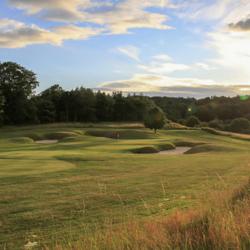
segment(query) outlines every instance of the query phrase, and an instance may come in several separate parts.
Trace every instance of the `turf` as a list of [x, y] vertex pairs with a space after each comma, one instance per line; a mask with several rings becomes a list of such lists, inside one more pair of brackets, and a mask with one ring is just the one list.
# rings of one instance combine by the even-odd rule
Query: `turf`
[[[49, 245], [57, 241], [61, 243], [65, 240], [73, 241], [84, 235], [91, 238], [91, 233], [97, 227], [107, 226], [111, 220], [113, 224], [124, 222], [131, 217], [141, 220], [171, 213], [176, 209], [185, 209], [197, 205], [203, 196], [215, 189], [233, 188], [249, 176], [249, 168], [250, 156], [249, 151], [250, 141], [219, 135], [210, 134], [205, 131], [197, 130], [161, 130], [156, 134], [138, 125], [106, 124], [93, 125], [73, 124], [3, 128], [0, 132], [0, 248], [13, 249], [22, 249], [29, 239], [34, 236], [40, 247], [44, 244]], [[191, 145], [196, 154], [174, 155], [144, 154], [134, 154], [133, 150], [145, 147], [163, 147], [160, 145], [171, 145], [175, 146]], [[33, 140], [49, 138], [59, 139], [58, 144], [36, 144]], [[119, 133], [121, 139], [116, 139], [111, 135]]]

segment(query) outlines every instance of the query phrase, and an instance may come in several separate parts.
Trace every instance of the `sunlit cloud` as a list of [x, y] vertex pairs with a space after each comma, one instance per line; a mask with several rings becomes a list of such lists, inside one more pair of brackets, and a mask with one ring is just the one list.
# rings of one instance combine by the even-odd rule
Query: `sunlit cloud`
[[219, 84], [210, 80], [202, 79], [194, 79], [188, 78], [184, 79], [152, 75], [134, 75], [131, 79], [106, 82], [99, 85], [98, 89], [109, 92], [117, 91], [121, 91], [125, 93], [142, 93], [147, 95], [156, 96], [154, 95], [163, 96], [171, 96], [180, 97], [178, 96], [190, 97], [203, 98], [203, 97], [216, 95], [225, 96], [246, 95], [250, 94], [250, 87], [247, 85], [232, 85], [228, 86]]
[[146, 9], [150, 7], [169, 8], [173, 7], [173, 4], [166, 0], [144, 0], [140, 1], [136, 0], [129, 0], [114, 2], [110, 1], [80, 0], [65, 1], [57, 0], [48, 1], [48, 0], [41, 1], [19, 0], [8, 0], [11, 6], [24, 10], [27, 14], [32, 15], [36, 14], [48, 20], [64, 22], [87, 22], [106, 26], [110, 33], [114, 34], [127, 33], [129, 29], [140, 28], [165, 29], [170, 29], [170, 27], [164, 23], [169, 20], [166, 15], [146, 10]]
[[146, 65], [144, 64], [143, 66], [142, 64], [138, 66], [141, 69], [149, 73], [156, 74], [168, 74], [177, 71], [184, 71], [189, 69], [189, 66], [187, 65], [175, 63], [169, 56], [164, 54], [162, 54], [154, 56], [153, 60], [150, 64]]
[[62, 26], [57, 26], [50, 30], [48, 30], [41, 28], [36, 25], [27, 25], [21, 22], [18, 22], [14, 20], [6, 19], [0, 19], [0, 47], [5, 48], [19, 48], [34, 44], [44, 44], [46, 43], [56, 45], [61, 45], [63, 41], [68, 39], [79, 40], [79, 39], [83, 40], [95, 35], [100, 34], [101, 30], [89, 28], [84, 28], [72, 25]]

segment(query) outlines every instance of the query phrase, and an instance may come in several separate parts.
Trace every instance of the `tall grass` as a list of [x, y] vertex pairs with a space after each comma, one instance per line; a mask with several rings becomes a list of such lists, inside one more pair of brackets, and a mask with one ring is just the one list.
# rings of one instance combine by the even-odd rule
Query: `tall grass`
[[201, 207], [194, 210], [185, 211], [178, 211], [171, 215], [165, 218], [163, 217], [145, 222], [131, 221], [118, 226], [112, 226], [112, 223], [107, 229], [98, 231], [92, 235], [86, 236], [76, 242], [67, 242], [64, 246], [56, 244], [53, 248], [57, 250], [68, 249], [73, 250], [84, 249], [120, 250], [131, 249], [135, 250], [162, 249], [180, 249], [193, 250], [202, 249], [206, 250], [211, 249], [221, 250], [228, 249], [250, 249], [250, 183], [249, 181], [241, 187], [234, 191], [215, 192]]

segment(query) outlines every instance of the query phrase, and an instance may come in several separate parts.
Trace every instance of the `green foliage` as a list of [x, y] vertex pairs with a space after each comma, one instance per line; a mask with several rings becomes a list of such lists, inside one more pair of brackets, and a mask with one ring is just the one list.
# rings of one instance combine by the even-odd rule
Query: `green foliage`
[[148, 128], [153, 129], [155, 132], [156, 134], [157, 129], [161, 129], [165, 125], [166, 119], [165, 115], [164, 114], [160, 108], [156, 107], [154, 107], [147, 112], [144, 122], [145, 127]]
[[230, 131], [235, 132], [243, 133], [249, 131], [250, 133], [250, 121], [248, 119], [244, 118], [238, 118], [236, 119], [235, 119], [230, 123], [229, 127], [228, 127]]
[[187, 119], [186, 124], [186, 126], [191, 127], [195, 127], [199, 125], [200, 124], [200, 120], [196, 117], [195, 116], [191, 116]]
[[11, 62], [7, 62], [3, 63], [0, 63], [0, 90], [4, 99], [3, 109], [4, 113], [4, 119], [5, 123], [10, 124], [16, 124], [25, 123], [29, 122], [30, 116], [30, 108], [33, 103], [30, 102], [29, 99], [32, 95], [35, 88], [38, 86], [38, 82], [34, 73], [15, 63]]
[[209, 127], [216, 129], [222, 130], [224, 127], [224, 125], [222, 121], [216, 119], [211, 121], [210, 121], [208, 125], [209, 125]]

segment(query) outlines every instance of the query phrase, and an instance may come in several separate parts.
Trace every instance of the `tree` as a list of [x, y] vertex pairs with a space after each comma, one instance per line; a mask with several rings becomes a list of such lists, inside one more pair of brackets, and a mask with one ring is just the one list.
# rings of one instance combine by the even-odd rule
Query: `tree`
[[0, 126], [3, 125], [4, 113], [3, 107], [4, 103], [4, 98], [0, 90]]
[[157, 129], [161, 129], [164, 126], [166, 118], [163, 112], [160, 108], [156, 107], [155, 107], [151, 109], [150, 109], [147, 114], [145, 118], [144, 123], [145, 127], [155, 130], [154, 131], [156, 134]]
[[233, 132], [241, 132], [239, 133], [243, 132], [243, 133], [248, 130], [250, 129], [250, 121], [248, 119], [244, 118], [237, 118], [233, 120], [232, 121], [229, 126], [229, 130]]
[[191, 116], [187, 119], [186, 124], [186, 126], [190, 127], [194, 127], [200, 124], [200, 120], [196, 117], [195, 116]]
[[98, 91], [96, 94], [96, 102], [95, 106], [96, 112], [96, 116], [98, 121], [112, 121], [113, 111], [113, 107], [114, 103], [113, 99], [110, 95], [106, 95], [105, 93]]
[[[54, 116], [53, 120], [56, 121], [63, 121], [63, 119], [61, 119], [62, 113], [63, 112], [62, 109], [64, 100], [62, 100], [65, 91], [63, 89], [60, 85], [56, 84], [50, 87], [42, 92], [41, 95], [42, 99], [47, 102], [44, 103], [44, 105], [48, 106], [49, 104], [49, 110], [53, 109], [52, 108], [51, 106], [54, 106]], [[63, 118], [65, 118], [64, 116]], [[50, 117], [49, 119], [51, 119]]]
[[54, 105], [52, 101], [41, 98], [40, 97], [38, 101], [37, 99], [37, 110], [38, 118], [40, 123], [50, 123], [55, 122], [56, 114], [56, 110]]
[[29, 100], [31, 97], [35, 88], [38, 86], [38, 82], [34, 73], [15, 63], [11, 62], [6, 62], [4, 63], [0, 63], [0, 90], [4, 99], [3, 109], [4, 115], [4, 122], [11, 124], [16, 124], [25, 123], [27, 119], [27, 114], [26, 110], [29, 105]]

